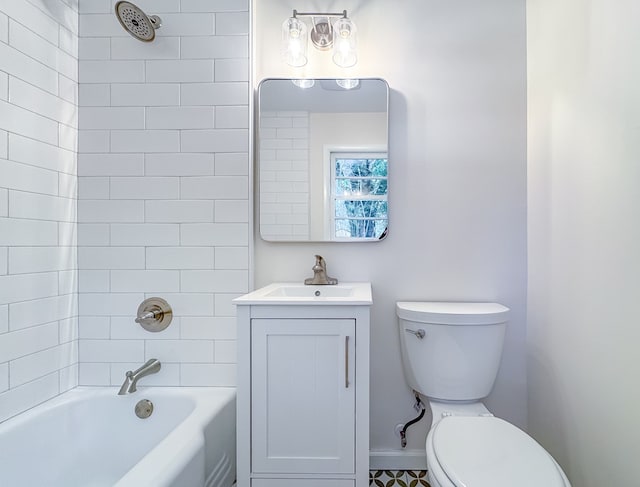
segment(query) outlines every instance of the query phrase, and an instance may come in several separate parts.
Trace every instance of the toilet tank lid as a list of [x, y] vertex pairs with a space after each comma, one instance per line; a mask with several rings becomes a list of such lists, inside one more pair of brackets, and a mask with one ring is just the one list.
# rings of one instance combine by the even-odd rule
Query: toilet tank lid
[[479, 302], [396, 302], [396, 309], [398, 317], [406, 320], [425, 323], [457, 325], [480, 325], [504, 323], [508, 320], [509, 308], [497, 303]]

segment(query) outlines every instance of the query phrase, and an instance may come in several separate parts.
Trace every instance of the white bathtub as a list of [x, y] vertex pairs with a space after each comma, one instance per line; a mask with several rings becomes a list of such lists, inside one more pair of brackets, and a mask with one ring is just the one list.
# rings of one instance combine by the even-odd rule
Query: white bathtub
[[[139, 387], [137, 392], [124, 396], [117, 396], [118, 388], [97, 388], [79, 387], [0, 424], [0, 485], [8, 487], [102, 487], [113, 486], [229, 487], [235, 479], [235, 388]], [[135, 404], [142, 399], [149, 399], [154, 405], [152, 416], [140, 420], [134, 413]]]

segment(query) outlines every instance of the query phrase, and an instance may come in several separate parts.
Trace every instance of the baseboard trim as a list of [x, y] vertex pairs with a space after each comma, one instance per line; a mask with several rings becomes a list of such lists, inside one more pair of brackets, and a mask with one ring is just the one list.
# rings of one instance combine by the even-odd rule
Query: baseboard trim
[[370, 450], [370, 470], [426, 470], [426, 455], [424, 450]]

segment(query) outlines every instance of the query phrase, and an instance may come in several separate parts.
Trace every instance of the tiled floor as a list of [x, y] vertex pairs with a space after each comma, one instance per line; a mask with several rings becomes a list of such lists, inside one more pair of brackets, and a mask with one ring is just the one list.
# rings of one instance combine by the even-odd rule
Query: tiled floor
[[379, 470], [377, 471], [370, 471], [369, 482], [369, 486], [382, 487], [430, 487], [427, 478], [427, 471], [399, 471]]

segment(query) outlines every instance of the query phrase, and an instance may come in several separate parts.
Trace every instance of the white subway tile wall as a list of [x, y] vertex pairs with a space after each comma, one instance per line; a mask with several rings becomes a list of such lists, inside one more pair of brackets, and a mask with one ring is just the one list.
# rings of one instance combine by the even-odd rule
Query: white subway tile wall
[[267, 239], [288, 241], [309, 239], [309, 160], [308, 151], [295, 149], [300, 146], [309, 147], [309, 113], [304, 111], [291, 111], [287, 112], [263, 111], [260, 115], [260, 193], [261, 197], [260, 212], [260, 231], [262, 236]]
[[[79, 383], [86, 385], [120, 385], [125, 371], [137, 367], [149, 358], [157, 358], [164, 364], [160, 373], [145, 379], [149, 384], [225, 386], [235, 384], [235, 310], [230, 300], [248, 290], [249, 200], [248, 0], [137, 0], [137, 4], [149, 13], [161, 16], [163, 23], [154, 43], [140, 43], [123, 31], [112, 12], [114, 0], [79, 0], [79, 89], [78, 221], [79, 313]], [[148, 333], [132, 321], [143, 298], [161, 296], [173, 306], [175, 319], [169, 328], [159, 334]], [[17, 184], [36, 184], [13, 168], [6, 170]], [[52, 194], [52, 182], [41, 178], [41, 193]], [[38, 118], [44, 132], [58, 133]], [[43, 281], [41, 294], [48, 295], [47, 283]], [[4, 196], [0, 192], [0, 215]]]
[[78, 379], [78, 282], [76, 238], [78, 102], [78, 19], [77, 2], [66, 0], [2, 0], [0, 4], [0, 422], [77, 385]]

